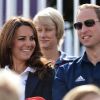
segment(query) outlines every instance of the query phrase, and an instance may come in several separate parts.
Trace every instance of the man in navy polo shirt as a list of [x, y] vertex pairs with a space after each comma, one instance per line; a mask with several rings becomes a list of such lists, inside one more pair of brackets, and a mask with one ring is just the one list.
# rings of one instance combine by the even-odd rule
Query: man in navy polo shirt
[[74, 27], [77, 31], [78, 36], [81, 43], [85, 46], [86, 50], [83, 55], [82, 57], [76, 59], [71, 65], [67, 64], [61, 66], [58, 70], [54, 81], [53, 90], [53, 100], [62, 100], [62, 99], [67, 92], [73, 88], [80, 85], [91, 84], [92, 84], [96, 85], [100, 87], [100, 6], [99, 6], [92, 4], [84, 4], [80, 6], [78, 11], [77, 13], [76, 20], [76, 24], [75, 22]]

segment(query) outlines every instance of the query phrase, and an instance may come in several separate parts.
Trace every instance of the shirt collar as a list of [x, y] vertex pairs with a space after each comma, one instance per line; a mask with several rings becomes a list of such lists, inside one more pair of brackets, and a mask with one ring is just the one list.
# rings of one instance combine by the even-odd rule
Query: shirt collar
[[59, 57], [58, 59], [61, 60], [65, 58], [66, 56], [66, 55], [63, 51], [59, 51], [60, 56]]
[[[58, 65], [56, 66], [63, 64], [61, 63], [65, 62], [69, 61], [69, 57], [67, 57], [66, 53], [62, 51], [59, 51], [60, 56], [59, 57], [56, 62], [55, 65]], [[71, 58], [72, 58], [72, 57], [71, 56]], [[71, 60], [71, 59], [70, 58], [70, 60]]]
[[[36, 70], [28, 66], [21, 74], [22, 75], [25, 73], [30, 72], [34, 73]], [[6, 70], [10, 70], [9, 66], [7, 64], [5, 67]]]
[[23, 75], [25, 73], [30, 72], [34, 73], [36, 70], [30, 67], [28, 67], [20, 74]]
[[83, 62], [90, 62], [87, 56], [86, 51], [81, 58]]

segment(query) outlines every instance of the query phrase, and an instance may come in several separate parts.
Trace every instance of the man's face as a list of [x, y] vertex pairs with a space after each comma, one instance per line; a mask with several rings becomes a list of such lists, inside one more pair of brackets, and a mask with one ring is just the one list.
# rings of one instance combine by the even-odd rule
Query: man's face
[[77, 32], [79, 37], [80, 42], [86, 47], [89, 48], [93, 47], [91, 48], [98, 47], [99, 46], [100, 48], [100, 22], [96, 15], [95, 11], [93, 10], [95, 9], [89, 9], [91, 8], [86, 9], [83, 9], [79, 11], [77, 16], [76, 23], [78, 22], [82, 22], [78, 24], [81, 24], [79, 28], [78, 30], [77, 28]]

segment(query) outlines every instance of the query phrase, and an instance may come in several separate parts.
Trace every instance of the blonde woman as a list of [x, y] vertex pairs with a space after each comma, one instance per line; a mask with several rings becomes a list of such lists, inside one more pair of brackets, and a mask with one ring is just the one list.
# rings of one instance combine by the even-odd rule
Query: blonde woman
[[20, 98], [22, 94], [23, 93], [21, 84], [21, 80], [19, 76], [19, 75], [14, 72], [10, 70], [0, 69], [0, 100], [21, 100], [21, 98]]
[[74, 88], [67, 93], [63, 99], [64, 100], [100, 100], [100, 90], [97, 86], [93, 85], [81, 85], [83, 86], [79, 86]]
[[52, 62], [52, 66], [53, 65], [55, 70], [57, 70], [59, 66], [65, 63], [67, 63], [71, 61], [72, 61], [73, 58], [71, 57], [68, 58], [65, 53], [58, 48], [59, 46], [60, 48], [63, 39], [64, 31], [64, 21], [63, 17], [60, 12], [56, 9], [51, 7], [48, 7], [46, 8], [41, 11], [37, 13], [33, 19], [33, 23], [34, 23], [36, 28], [39, 41], [40, 47], [44, 57], [45, 57]]

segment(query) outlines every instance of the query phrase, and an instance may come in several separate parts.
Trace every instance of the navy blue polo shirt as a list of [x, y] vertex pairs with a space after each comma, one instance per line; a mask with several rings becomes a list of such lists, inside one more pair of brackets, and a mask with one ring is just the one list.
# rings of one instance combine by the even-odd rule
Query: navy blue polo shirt
[[70, 90], [75, 87], [81, 85], [90, 84], [94, 84], [100, 87], [100, 62], [99, 62], [95, 65], [92, 64], [89, 60], [86, 53], [84, 53], [85, 54], [81, 57], [76, 59], [76, 61], [75, 59], [71, 65], [66, 64], [61, 66], [60, 66], [58, 70], [54, 81], [53, 90], [53, 100], [55, 99], [56, 100], [62, 100], [63, 96]]
[[60, 56], [57, 60], [54, 66], [56, 72], [58, 68], [58, 67], [62, 65], [67, 63], [71, 63], [72, 61], [76, 59], [76, 57], [72, 56], [67, 56], [65, 52], [61, 51], [59, 51], [60, 55]]

